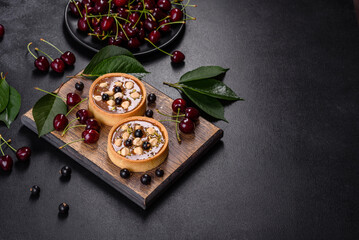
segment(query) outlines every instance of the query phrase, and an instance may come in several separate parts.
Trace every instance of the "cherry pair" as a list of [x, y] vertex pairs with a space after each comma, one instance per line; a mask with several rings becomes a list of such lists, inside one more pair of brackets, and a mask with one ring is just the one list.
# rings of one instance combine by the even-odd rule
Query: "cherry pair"
[[0, 150], [2, 154], [2, 155], [0, 158], [0, 166], [3, 171], [11, 171], [13, 164], [13, 160], [11, 156], [3, 153], [2, 146], [5, 144], [11, 149], [15, 152], [16, 156], [19, 161], [25, 162], [29, 160], [31, 156], [31, 149], [28, 147], [22, 147], [18, 149], [17, 150], [10, 145], [11, 140], [6, 141], [0, 134]]
[[66, 65], [68, 66], [72, 66], [76, 62], [76, 58], [74, 54], [72, 52], [68, 51], [64, 52], [64, 53], [60, 50], [54, 45], [47, 41], [41, 38], [40, 40], [48, 44], [53, 47], [58, 51], [62, 54], [61, 55], [60, 58], [52, 59], [49, 55], [37, 48], [35, 48], [35, 50], [42, 53], [46, 56], [51, 60], [51, 64], [49, 64], [49, 62], [47, 58], [43, 56], [36, 57], [31, 51], [30, 49], [31, 41], [28, 45], [27, 48], [29, 52], [35, 59], [35, 60], [34, 64], [37, 69], [41, 71], [46, 72], [48, 71], [50, 66], [55, 72], [62, 73], [64, 72]]

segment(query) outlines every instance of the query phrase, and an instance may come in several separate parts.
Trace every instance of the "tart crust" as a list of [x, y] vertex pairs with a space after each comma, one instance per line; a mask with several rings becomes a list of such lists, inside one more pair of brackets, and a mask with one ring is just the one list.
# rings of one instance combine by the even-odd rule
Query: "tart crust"
[[[107, 150], [110, 160], [116, 165], [121, 168], [126, 168], [133, 172], [144, 172], [152, 169], [160, 165], [167, 158], [169, 150], [168, 143], [169, 139], [168, 138], [168, 133], [165, 127], [158, 121], [151, 118], [134, 116], [136, 117], [130, 117], [122, 120], [112, 127], [108, 136]], [[112, 146], [112, 137], [117, 128], [125, 123], [131, 121], [146, 121], [151, 123], [159, 128], [163, 135], [164, 139], [164, 145], [158, 153], [154, 156], [146, 159], [140, 160], [132, 160], [124, 157], [117, 153]]]
[[[146, 108], [146, 97], [147, 95], [145, 87], [141, 81], [135, 77], [131, 75], [123, 73], [110, 73], [101, 76], [94, 81], [91, 86], [89, 92], [89, 110], [97, 120], [106, 125], [111, 126], [115, 125], [119, 121], [126, 118], [133, 116], [140, 116], [144, 115]], [[134, 81], [140, 88], [143, 96], [140, 102], [137, 107], [130, 111], [125, 113], [111, 113], [106, 111], [98, 106], [93, 98], [93, 92], [95, 87], [98, 82], [105, 78], [110, 78], [113, 77], [122, 77], [130, 79]]]

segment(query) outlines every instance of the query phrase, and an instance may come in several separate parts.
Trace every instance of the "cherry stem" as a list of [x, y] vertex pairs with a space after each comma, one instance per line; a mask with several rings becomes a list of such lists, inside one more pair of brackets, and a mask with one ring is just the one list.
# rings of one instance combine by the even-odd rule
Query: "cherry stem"
[[49, 56], [49, 55], [37, 48], [35, 48], [35, 50], [40, 52], [44, 54], [46, 56], [52, 61], [54, 60]]
[[[86, 21], [91, 31], [94, 31], [93, 27], [92, 29], [90, 22], [89, 24], [89, 18], [86, 17]], [[87, 7], [86, 9], [86, 14], [87, 12]]]
[[5, 155], [2, 149], [2, 145], [0, 145], [0, 149], [3, 156], [5, 156]]
[[[6, 142], [3, 143], [1, 143], [0, 146], [3, 146]], [[11, 141], [11, 140], [10, 138], [7, 142], [10, 143]]]
[[196, 18], [191, 16], [184, 12], [185, 16], [189, 17], [191, 19], [184, 19], [187, 20], [196, 20]]
[[109, 8], [108, 9], [108, 16], [109, 16], [111, 8], [111, 4], [112, 0], [109, 0], [108, 3]]
[[80, 118], [76, 118], [72, 120], [71, 120], [65, 128], [62, 135], [63, 136], [65, 131], [69, 128], [70, 124], [79, 119]]
[[180, 110], [180, 108], [178, 108], [178, 110], [176, 120], [176, 134], [178, 142], [181, 142], [180, 135], [179, 137], [178, 127], [179, 121], [178, 121]]
[[159, 122], [168, 122], [166, 121], [173, 122], [180, 123], [180, 121], [168, 119], [164, 120], [159, 120]]
[[35, 87], [35, 89], [46, 93], [53, 96], [63, 100], [64, 101], [66, 101], [66, 99], [59, 96], [58, 95], [47, 91], [39, 88], [37, 87]]
[[54, 48], [62, 54], [64, 53], [60, 50], [53, 44], [47, 41], [42, 38], [40, 38], [40, 40], [46, 43]]
[[30, 49], [30, 45], [33, 43], [31, 41], [27, 46], [27, 48], [30, 54], [36, 59], [38, 58], [32, 53]]
[[70, 109], [70, 110], [65, 116], [67, 117], [70, 112], [71, 114], [71, 111], [81, 104], [83, 102], [89, 99], [87, 98], [86, 98], [82, 100]]
[[161, 49], [151, 42], [148, 38], [143, 38], [147, 41], [158, 50], [172, 57], [173, 55], [168, 53]]
[[0, 79], [5, 80], [8, 73], [7, 72], [4, 76], [2, 71], [0, 74]]
[[[157, 109], [156, 110], [157, 112], [162, 115], [168, 117], [173, 117], [173, 118], [178, 116], [176, 115], [168, 115], [161, 112]], [[179, 117], [184, 117], [185, 115], [186, 114], [183, 114], [179, 115]]]
[[80, 139], [79, 139], [68, 143], [64, 145], [59, 147], [59, 149], [61, 149], [67, 146], [68, 145], [69, 145], [76, 142], [83, 141], [84, 141], [84, 138]]
[[86, 125], [77, 125], [69, 127], [63, 131], [62, 136], [64, 136], [67, 132], [69, 130], [73, 128], [80, 127], [86, 127]]
[[156, 31], [157, 29], [157, 31], [163, 26], [174, 24], [179, 24], [180, 23], [184, 24], [187, 22], [183, 21], [176, 21], [178, 22], [173, 22], [165, 23], [157, 27]]
[[0, 136], [1, 140], [4, 141], [5, 144], [15, 152], [18, 151], [10, 145], [2, 136], [1, 134]]
[[166, 17], [158, 21], [158, 22], [162, 22], [162, 21], [167, 19], [171, 17], [170, 16], [166, 16]]

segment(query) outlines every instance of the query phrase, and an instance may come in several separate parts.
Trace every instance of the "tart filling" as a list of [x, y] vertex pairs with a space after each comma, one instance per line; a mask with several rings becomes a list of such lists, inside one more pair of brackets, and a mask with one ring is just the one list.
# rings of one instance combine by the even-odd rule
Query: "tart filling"
[[143, 97], [143, 94], [139, 85], [133, 80], [122, 76], [116, 77], [108, 77], [104, 78], [97, 82], [92, 93], [92, 97], [96, 105], [107, 112], [112, 113], [124, 113], [129, 112], [136, 108], [140, 103]]
[[146, 121], [140, 120], [133, 120], [125, 123], [121, 125], [115, 130], [113, 134], [111, 143], [114, 150], [120, 155], [128, 159], [135, 160], [141, 160], [150, 158], [156, 155], [163, 147], [165, 143], [164, 136], [159, 127], [156, 126], [152, 123]]

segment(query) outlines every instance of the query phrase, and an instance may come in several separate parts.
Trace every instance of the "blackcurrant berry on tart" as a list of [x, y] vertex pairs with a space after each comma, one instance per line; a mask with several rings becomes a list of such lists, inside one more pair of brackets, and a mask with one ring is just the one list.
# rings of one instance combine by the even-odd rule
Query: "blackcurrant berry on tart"
[[151, 118], [135, 116], [122, 120], [112, 128], [108, 137], [108, 153], [109, 157], [114, 164], [122, 168], [126, 168], [132, 172], [144, 172], [154, 168], [161, 164], [166, 158], [168, 154], [168, 134], [164, 126], [159, 122]]
[[117, 122], [125, 118], [133, 116], [144, 115], [146, 108], [146, 91], [144, 86], [140, 80], [131, 75], [120, 73], [110, 73], [102, 76], [95, 80], [90, 89], [89, 96], [90, 96], [89, 105], [89, 109], [97, 120], [106, 125], [112, 126]]

